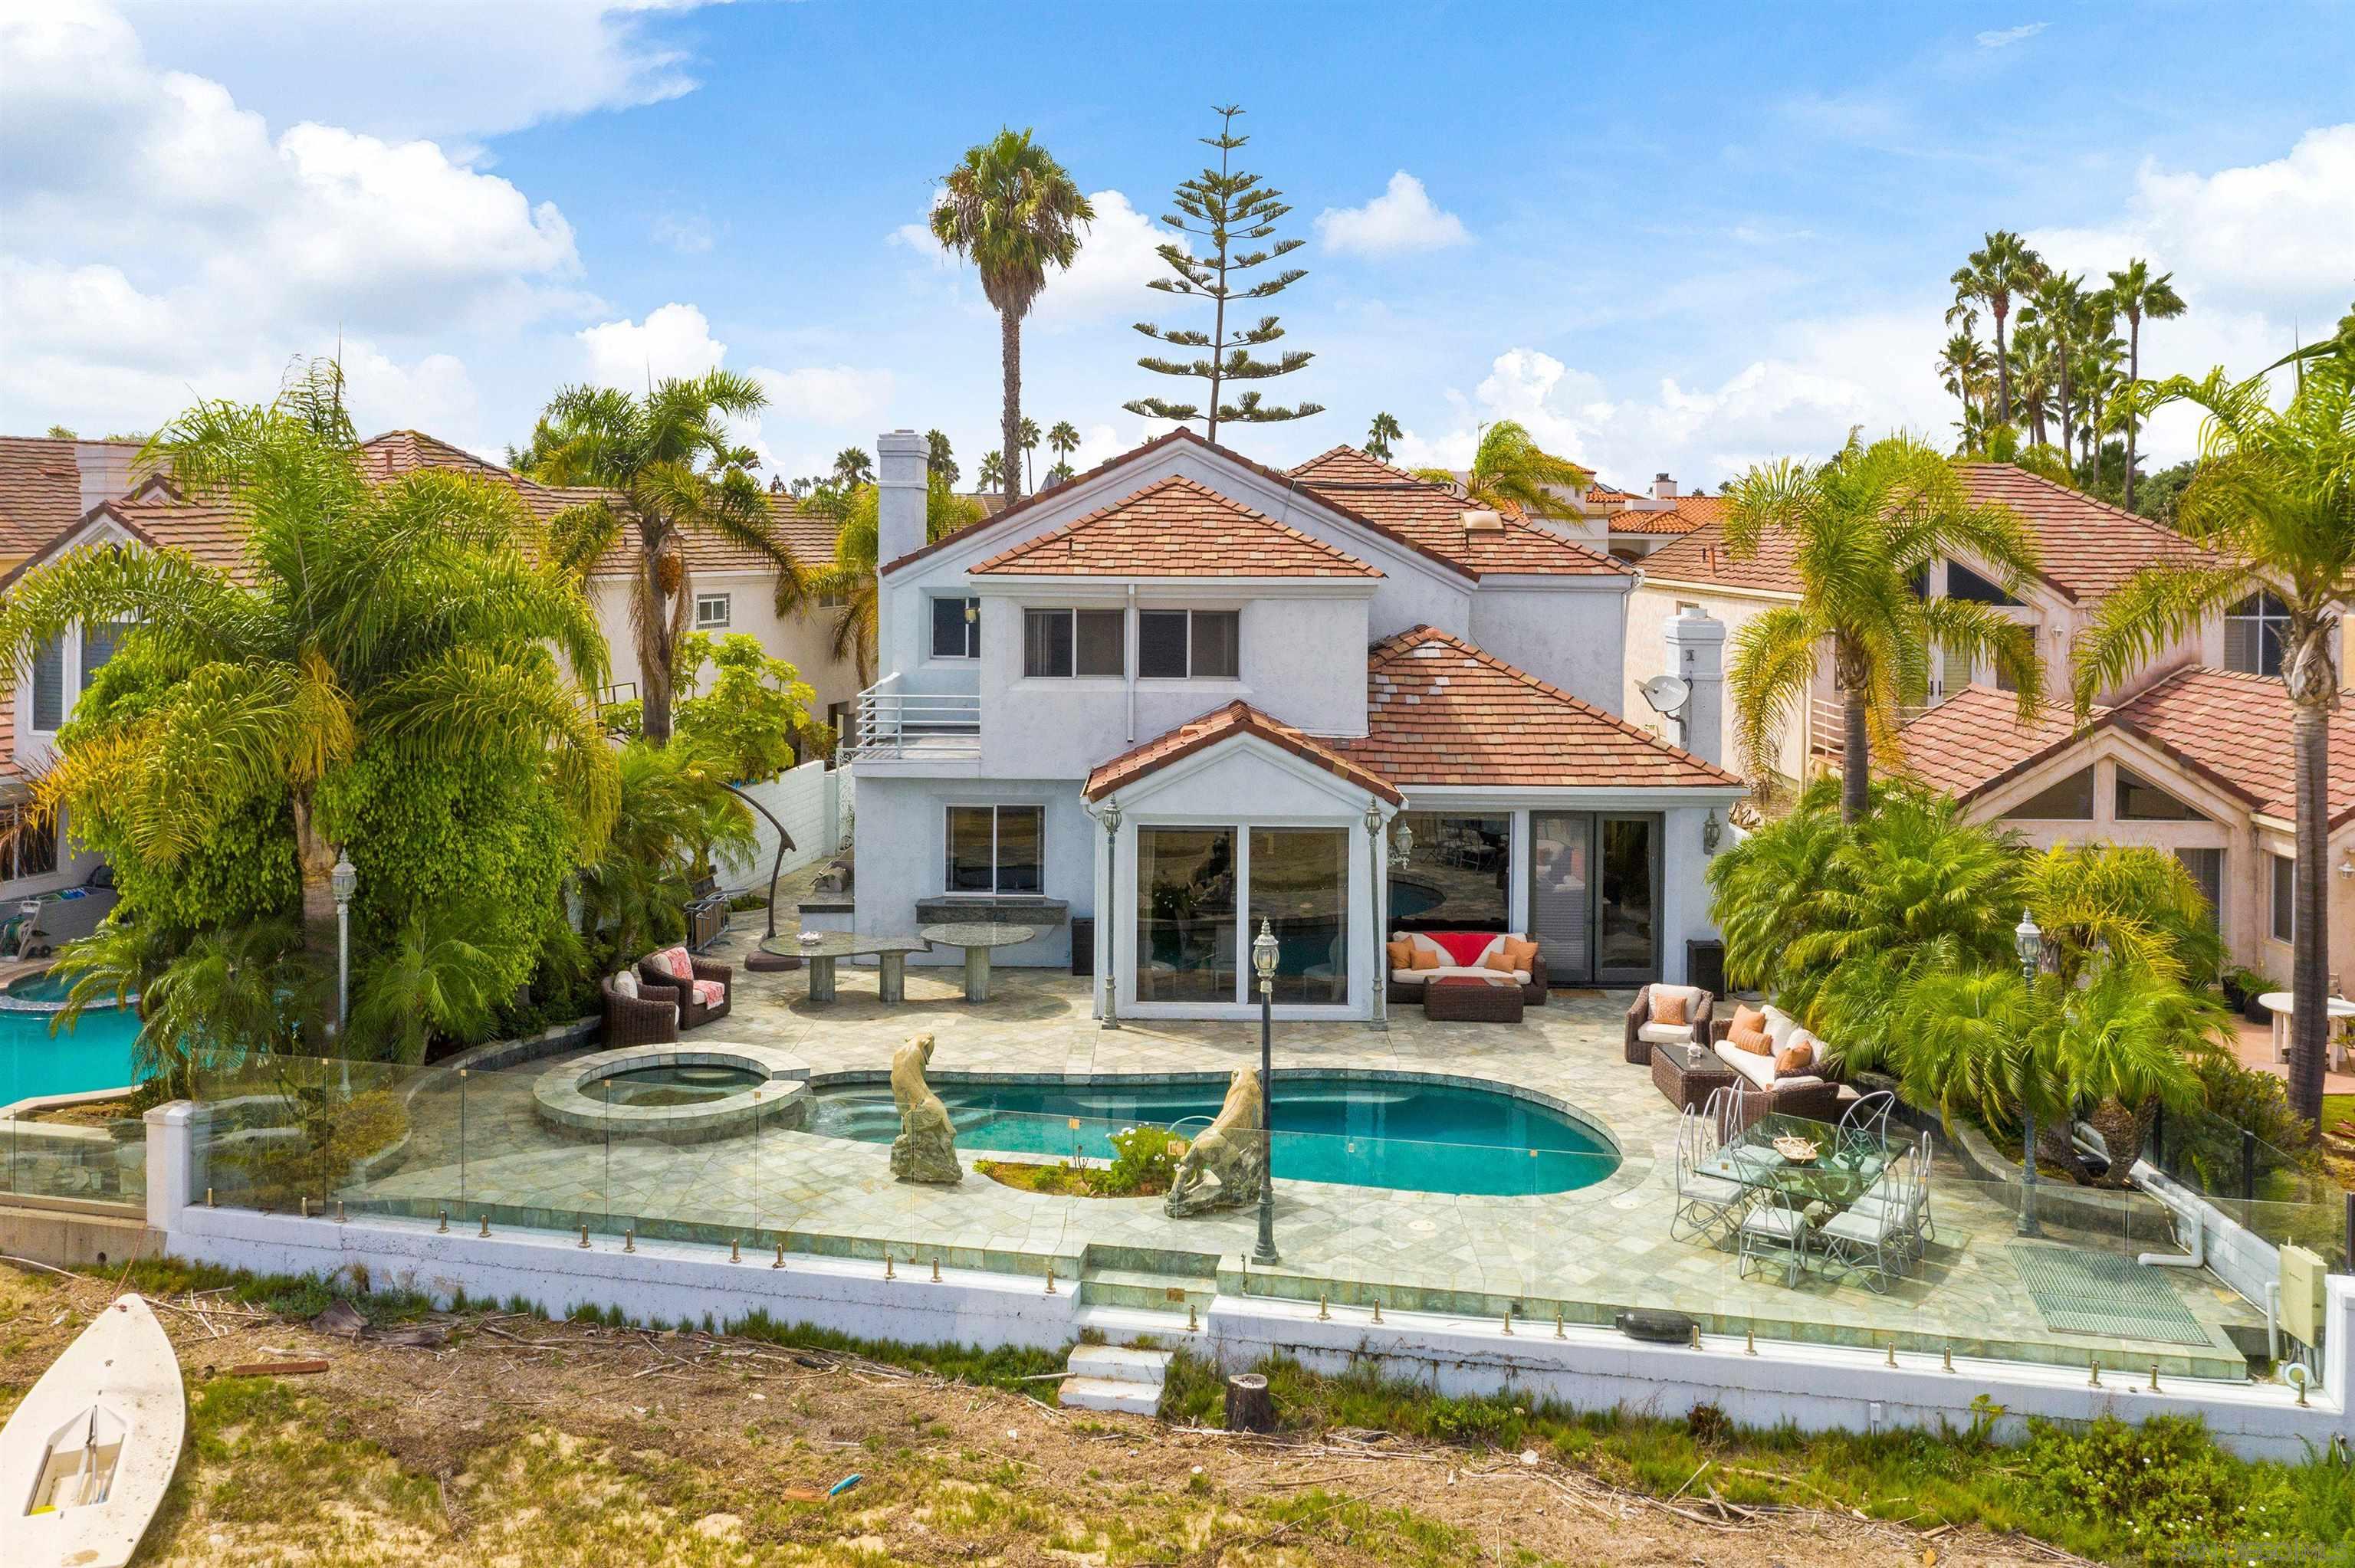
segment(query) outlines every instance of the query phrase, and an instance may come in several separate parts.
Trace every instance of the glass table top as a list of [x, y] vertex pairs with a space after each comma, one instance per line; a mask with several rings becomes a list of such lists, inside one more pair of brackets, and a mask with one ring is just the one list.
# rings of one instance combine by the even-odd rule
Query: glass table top
[[759, 945], [762, 950], [780, 957], [821, 958], [841, 958], [926, 951], [932, 944], [924, 938], [848, 932], [823, 932], [816, 942], [803, 942], [797, 936], [782, 934], [762, 939]]

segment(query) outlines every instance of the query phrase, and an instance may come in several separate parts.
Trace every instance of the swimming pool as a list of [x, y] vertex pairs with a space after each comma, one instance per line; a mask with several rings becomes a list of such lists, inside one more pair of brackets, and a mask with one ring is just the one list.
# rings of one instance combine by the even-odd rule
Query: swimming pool
[[[1276, 1077], [1273, 1159], [1277, 1178], [1457, 1194], [1502, 1195], [1561, 1192], [1599, 1182], [1617, 1169], [1621, 1156], [1605, 1133], [1573, 1114], [1508, 1090], [1374, 1074], [1319, 1073]], [[963, 1150], [1102, 1159], [1114, 1156], [1110, 1135], [1130, 1126], [1188, 1123], [1178, 1130], [1192, 1134], [1220, 1107], [1227, 1084], [1223, 1077], [1178, 1080], [1105, 1076], [1082, 1081], [1025, 1082], [1002, 1078], [943, 1078], [932, 1083], [949, 1110]], [[900, 1126], [888, 1084], [844, 1084], [813, 1089], [806, 1131], [873, 1142], [890, 1142]]]
[[50, 1022], [65, 999], [64, 984], [45, 974], [13, 980], [0, 1001], [0, 1105], [30, 1097], [122, 1086], [137, 1081], [132, 1063], [132, 1045], [141, 1027], [134, 1010], [123, 1006], [88, 1009], [74, 1026], [50, 1033]]

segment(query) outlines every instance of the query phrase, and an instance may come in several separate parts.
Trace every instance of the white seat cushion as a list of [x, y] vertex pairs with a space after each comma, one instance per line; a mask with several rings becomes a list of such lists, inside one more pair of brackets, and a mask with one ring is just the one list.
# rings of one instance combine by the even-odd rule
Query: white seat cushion
[[1683, 999], [1687, 1018], [1692, 1017], [1699, 1005], [1700, 991], [1697, 987], [1654, 983], [1648, 988], [1651, 1003], [1655, 1008], [1664, 1000], [1678, 998]]
[[1714, 1047], [1714, 1054], [1730, 1067], [1753, 1085], [1762, 1088], [1770, 1087], [1776, 1082], [1773, 1059], [1769, 1056], [1742, 1050], [1728, 1042], [1718, 1042]]
[[1743, 1232], [1787, 1242], [1796, 1241], [1806, 1234], [1806, 1223], [1796, 1212], [1769, 1206], [1752, 1209], [1743, 1218], [1741, 1228]]
[[1691, 1173], [1683, 1179], [1679, 1190], [1684, 1196], [1730, 1205], [1738, 1202], [1747, 1194], [1748, 1189], [1742, 1184], [1728, 1178], [1702, 1171]]
[[1674, 1025], [1647, 1022], [1637, 1025], [1636, 1035], [1638, 1040], [1648, 1044], [1690, 1044], [1694, 1038], [1690, 1024]]
[[1826, 1223], [1821, 1228], [1823, 1234], [1831, 1238], [1870, 1245], [1886, 1242], [1896, 1226], [1896, 1216], [1884, 1211], [1863, 1213], [1852, 1208]]

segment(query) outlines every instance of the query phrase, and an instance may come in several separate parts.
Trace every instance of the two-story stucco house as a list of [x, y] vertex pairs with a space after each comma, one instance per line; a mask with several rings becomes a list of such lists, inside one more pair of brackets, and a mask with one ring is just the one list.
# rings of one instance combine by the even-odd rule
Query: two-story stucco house
[[[924, 543], [923, 441], [909, 430], [880, 436], [879, 681], [863, 695], [855, 749], [856, 927], [883, 934], [988, 909], [1043, 929], [1000, 961], [1060, 966], [1073, 954], [1071, 919], [1088, 920], [1098, 1007], [1125, 1015], [1215, 1017], [1245, 1013], [1251, 937], [1267, 921], [1282, 946], [1275, 1002], [1290, 1017], [1369, 1018], [1377, 1009], [1385, 930], [1449, 928], [1531, 933], [1557, 984], [1630, 984], [1684, 976], [1687, 941], [1711, 937], [1701, 873], [1741, 784], [1710, 761], [1648, 736], [1617, 716], [1630, 568], [1518, 516], [1466, 509], [1463, 498], [1344, 447], [1281, 473], [1179, 429], [935, 543]], [[1720, 625], [1692, 623], [1695, 736], [1715, 736]]]

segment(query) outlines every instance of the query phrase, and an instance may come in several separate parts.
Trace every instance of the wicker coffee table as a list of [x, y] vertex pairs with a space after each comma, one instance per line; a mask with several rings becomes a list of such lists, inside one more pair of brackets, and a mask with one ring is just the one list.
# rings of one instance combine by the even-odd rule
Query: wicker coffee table
[[1651, 1049], [1651, 1076], [1670, 1104], [1681, 1109], [1702, 1109], [1713, 1090], [1734, 1085], [1737, 1075], [1705, 1046], [1685, 1044], [1655, 1044]]
[[1497, 984], [1469, 977], [1451, 977], [1428, 982], [1424, 988], [1423, 1002], [1426, 1018], [1436, 1021], [1502, 1022], [1520, 1022], [1524, 1016], [1524, 998], [1519, 985]]

